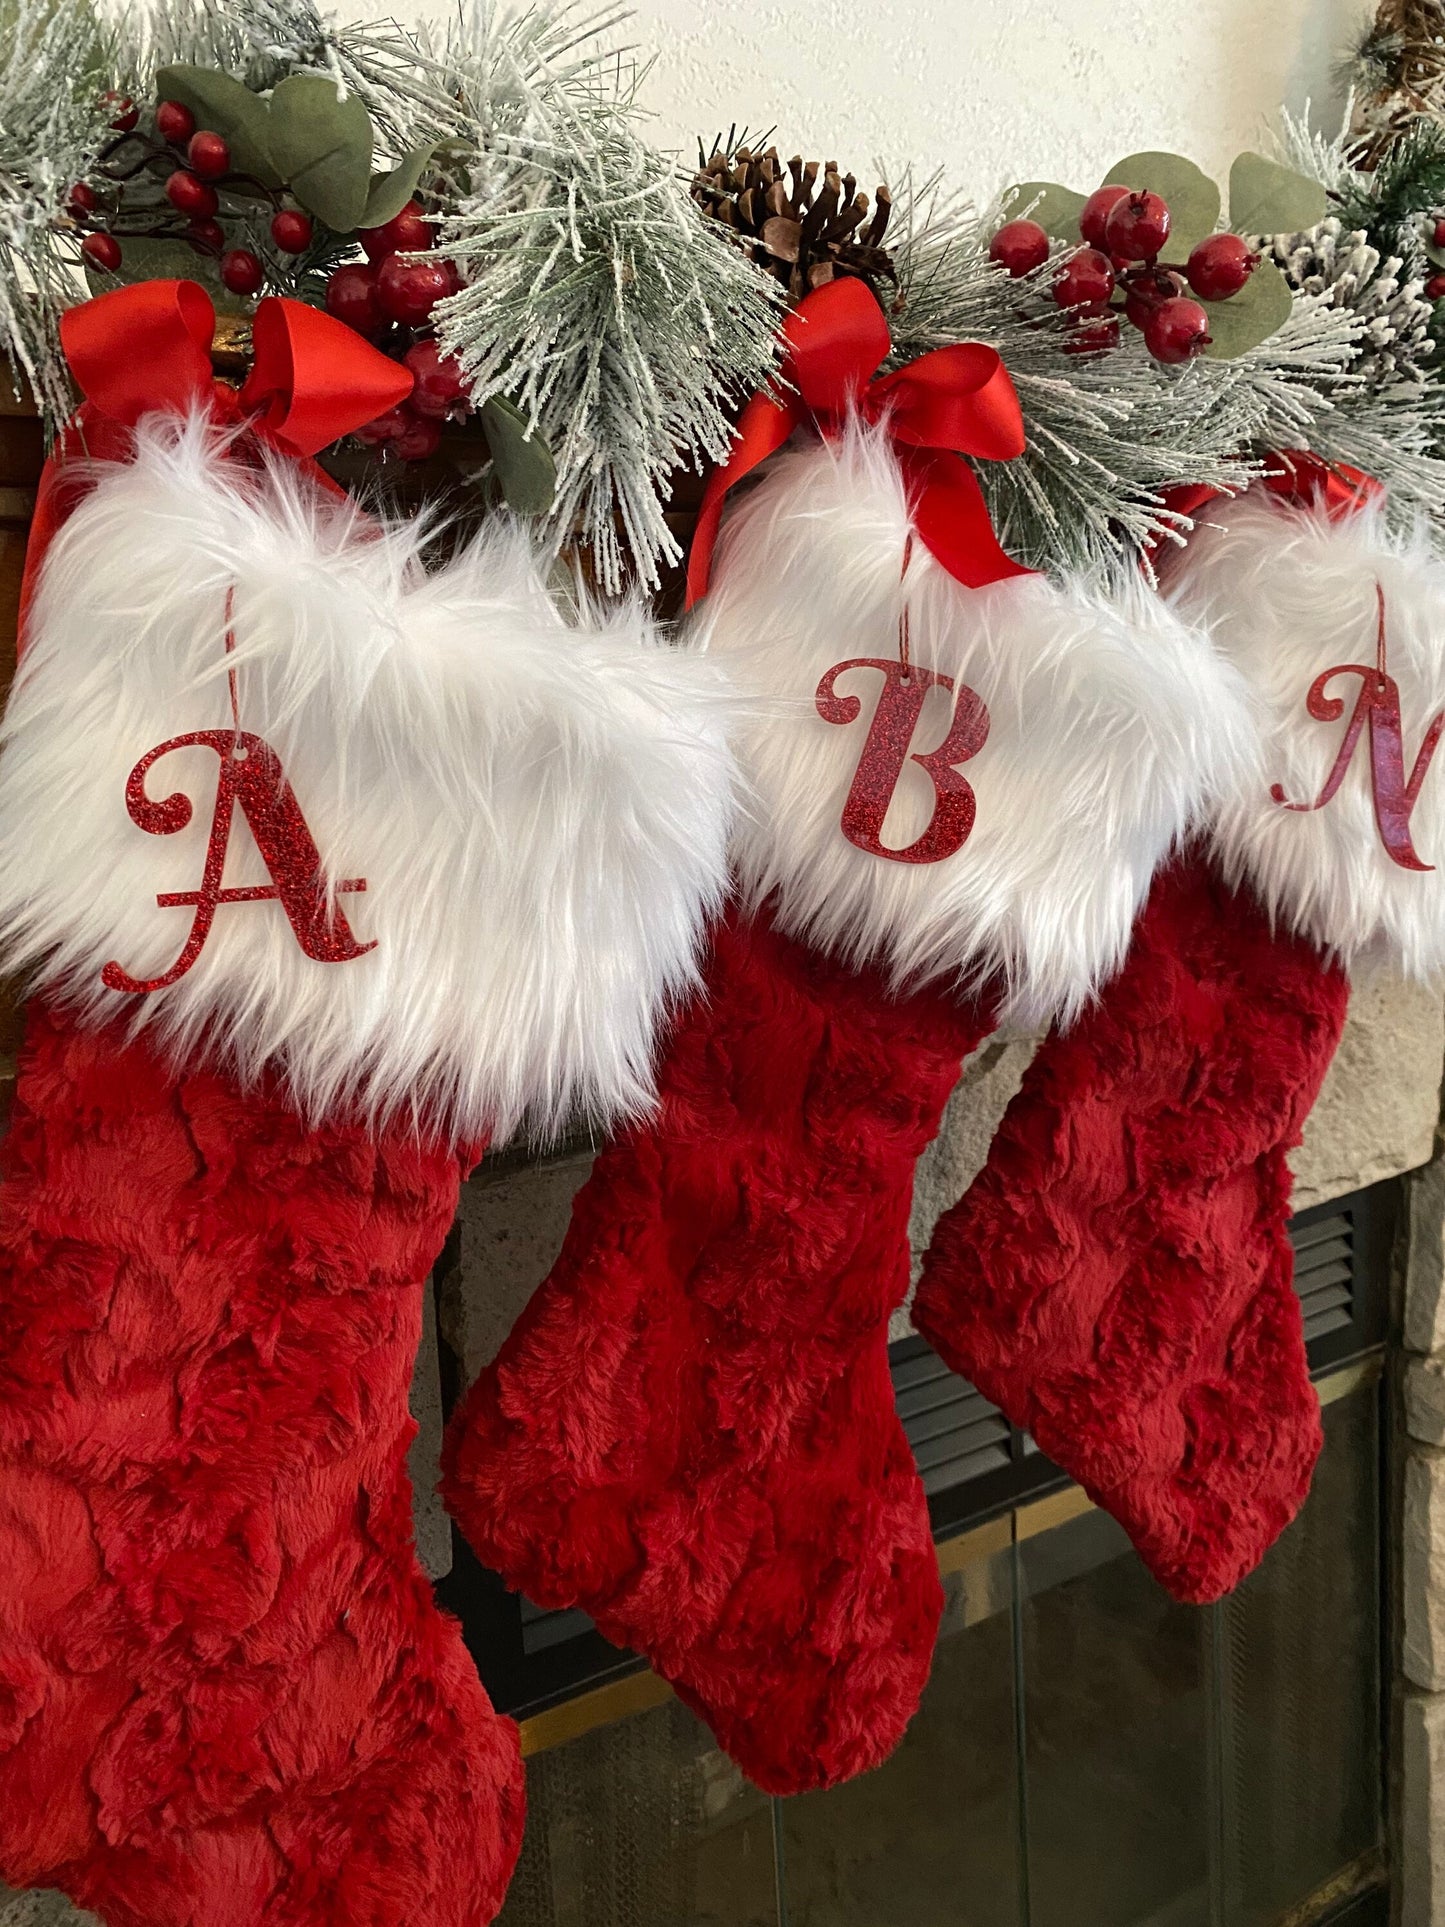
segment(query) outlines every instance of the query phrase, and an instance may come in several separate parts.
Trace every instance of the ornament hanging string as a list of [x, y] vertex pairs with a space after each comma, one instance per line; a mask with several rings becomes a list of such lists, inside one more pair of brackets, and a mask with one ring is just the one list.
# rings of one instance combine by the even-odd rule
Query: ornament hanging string
[[913, 528], [941, 565], [968, 588], [1031, 573], [1007, 555], [996, 538], [979, 485], [966, 457], [1004, 461], [1022, 454], [1026, 440], [1018, 397], [996, 351], [974, 342], [934, 350], [893, 374], [877, 375], [891, 348], [890, 330], [877, 300], [862, 282], [849, 277], [815, 289], [791, 312], [784, 327], [783, 388], [754, 395], [744, 410], [729, 459], [709, 476], [689, 557], [688, 606], [706, 595], [725, 498], [734, 485], [785, 444], [797, 427], [809, 421], [824, 435], [837, 436], [852, 415], [865, 424], [886, 424], [908, 491]]
[[913, 551], [914, 537], [911, 527], [905, 539], [900, 576], [902, 588], [898, 630], [901, 679], [905, 686], [910, 682], [910, 610], [906, 584], [908, 571]]

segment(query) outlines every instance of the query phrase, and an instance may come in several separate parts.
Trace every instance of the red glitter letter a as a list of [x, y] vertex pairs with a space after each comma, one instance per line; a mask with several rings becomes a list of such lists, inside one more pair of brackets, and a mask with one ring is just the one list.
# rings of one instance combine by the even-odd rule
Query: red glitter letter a
[[[198, 731], [167, 740], [146, 753], [130, 772], [126, 788], [127, 810], [137, 826], [156, 836], [184, 830], [194, 813], [189, 799], [178, 792], [158, 801], [146, 795], [145, 779], [152, 766], [172, 751], [193, 746], [213, 749], [221, 765], [202, 881], [197, 890], [157, 895], [159, 907], [195, 907], [192, 928], [177, 960], [163, 975], [137, 980], [115, 962], [106, 963], [101, 976], [108, 988], [138, 994], [172, 985], [192, 967], [208, 938], [218, 904], [280, 899], [303, 953], [320, 962], [339, 962], [361, 956], [376, 946], [357, 942], [339, 905], [329, 901], [319, 852], [277, 755], [263, 740], [242, 730]], [[272, 884], [223, 889], [221, 882], [236, 802], [242, 810], [272, 880]], [[337, 893], [365, 891], [365, 879], [348, 879], [335, 885]]]

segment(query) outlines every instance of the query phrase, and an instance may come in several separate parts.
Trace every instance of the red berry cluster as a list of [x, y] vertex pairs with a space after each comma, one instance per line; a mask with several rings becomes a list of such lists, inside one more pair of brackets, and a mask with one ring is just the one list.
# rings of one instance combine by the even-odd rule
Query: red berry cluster
[[[1098, 189], [1085, 203], [1078, 222], [1084, 245], [1063, 263], [1052, 285], [1053, 298], [1082, 322], [1069, 346], [1080, 352], [1114, 347], [1120, 339], [1120, 316], [1141, 330], [1148, 352], [1161, 363], [1185, 363], [1210, 345], [1208, 314], [1200, 302], [1226, 300], [1243, 288], [1261, 259], [1238, 234], [1218, 233], [1199, 241], [1183, 264], [1160, 260], [1171, 231], [1171, 212], [1160, 195], [1113, 184]], [[989, 256], [1015, 278], [1033, 271], [1047, 262], [1051, 246], [1045, 229], [1030, 219], [1008, 221], [991, 239]]]
[[[329, 313], [372, 341], [397, 328], [411, 334], [428, 329], [436, 303], [462, 285], [450, 261], [407, 261], [400, 256], [428, 252], [435, 236], [418, 203], [413, 201], [385, 225], [358, 232], [367, 260], [338, 268], [328, 279], [325, 302]], [[465, 381], [455, 360], [443, 357], [429, 334], [412, 341], [400, 355], [416, 380], [410, 399], [360, 430], [360, 439], [375, 444], [386, 444], [406, 460], [421, 460], [436, 452], [445, 419], [463, 416], [469, 407]]]
[[[234, 168], [230, 145], [220, 133], [197, 125], [193, 111], [179, 100], [161, 100], [154, 109], [153, 135], [141, 128], [141, 111], [131, 99], [113, 93], [105, 97], [114, 138], [101, 153], [93, 181], [74, 184], [68, 198], [68, 219], [82, 233], [80, 252], [90, 266], [114, 273], [122, 266], [125, 240], [136, 237], [179, 239], [216, 260], [223, 285], [238, 296], [255, 296], [266, 283], [265, 266], [252, 249], [228, 244], [224, 222], [238, 202], [270, 203], [270, 239], [280, 253], [299, 257], [312, 247], [315, 232], [311, 215], [287, 203], [285, 194]], [[358, 233], [367, 260], [337, 268], [327, 280], [325, 301], [328, 312], [406, 364], [415, 379], [410, 399], [361, 430], [361, 439], [390, 447], [405, 460], [421, 460], [436, 452], [444, 423], [470, 411], [466, 384], [456, 361], [443, 357], [430, 331], [436, 302], [460, 289], [460, 280], [450, 261], [401, 259], [432, 250], [433, 228], [414, 199], [387, 223]], [[127, 192], [136, 182], [149, 183], [139, 205]], [[157, 186], [169, 207], [156, 210]]]
[[[114, 189], [104, 208], [94, 187], [82, 182], [71, 188], [68, 211], [75, 224], [87, 231], [80, 247], [84, 259], [96, 268], [116, 273], [124, 260], [124, 237], [184, 238], [198, 252], [218, 260], [221, 283], [238, 296], [255, 295], [265, 283], [263, 263], [251, 249], [228, 245], [221, 217], [220, 186], [235, 187], [248, 197], [262, 196], [272, 201], [271, 238], [279, 251], [296, 256], [306, 251], [313, 239], [313, 222], [305, 212], [285, 205], [282, 197], [248, 176], [234, 173], [229, 145], [220, 133], [197, 127], [193, 112], [180, 101], [161, 100], [154, 114], [154, 143], [137, 131], [141, 112], [130, 98], [108, 94], [105, 102], [116, 110], [110, 124], [119, 138], [102, 158], [101, 173]], [[138, 217], [149, 224], [137, 226], [125, 208], [125, 187], [142, 174], [162, 175], [164, 197], [184, 225], [157, 224], [152, 210]]]

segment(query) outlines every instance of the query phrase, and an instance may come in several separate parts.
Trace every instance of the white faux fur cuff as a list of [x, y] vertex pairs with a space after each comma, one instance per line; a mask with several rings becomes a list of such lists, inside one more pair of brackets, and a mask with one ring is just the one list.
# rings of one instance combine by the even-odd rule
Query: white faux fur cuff
[[[973, 591], [960, 584], [915, 540], [904, 585], [899, 578], [910, 524], [903, 480], [884, 438], [855, 430], [841, 443], [811, 443], [786, 452], [730, 516], [699, 627], [742, 693], [764, 698], [740, 738], [740, 760], [759, 801], [740, 831], [735, 853], [745, 887], [759, 896], [776, 891], [783, 926], [829, 950], [883, 962], [900, 983], [938, 977], [1004, 983], [1010, 1020], [1068, 1017], [1122, 961], [1136, 914], [1157, 866], [1239, 761], [1247, 728], [1240, 688], [1201, 635], [1172, 615], [1141, 581], [1122, 584], [1110, 598], [1028, 576]], [[892, 861], [848, 840], [839, 826], [884, 684], [883, 668], [854, 668], [836, 678], [834, 695], [859, 700], [824, 719], [814, 693], [832, 665], [858, 658], [897, 663], [903, 587], [907, 586], [911, 662], [954, 681], [929, 690], [878, 840], [894, 852], [912, 844], [936, 817], [934, 776], [916, 759], [944, 742], [960, 692], [971, 691], [985, 708], [953, 768], [974, 793], [973, 827], [953, 853], [927, 864]]]
[[[576, 1109], [602, 1120], [646, 1108], [653, 1030], [670, 1001], [692, 982], [701, 926], [724, 892], [733, 777], [722, 673], [692, 653], [660, 648], [639, 610], [563, 622], [521, 536], [495, 532], [435, 574], [423, 569], [416, 526], [383, 526], [324, 496], [284, 462], [255, 475], [226, 460], [211, 428], [153, 417], [141, 426], [134, 462], [106, 469], [48, 552], [0, 753], [0, 957], [99, 1021], [122, 1013], [185, 1061], [216, 1049], [246, 1079], [277, 1063], [308, 1117], [359, 1106], [371, 1118], [405, 1114], [458, 1137], [552, 1131]], [[108, 962], [141, 980], [166, 973], [192, 929], [215, 807], [221, 751], [198, 745], [170, 750], [143, 779], [147, 799], [188, 798], [190, 822], [166, 835], [138, 824], [126, 784], [140, 758], [175, 736], [233, 728], [227, 671], [234, 668], [240, 725], [278, 756], [361, 955], [330, 963], [306, 954], [281, 900], [222, 900], [193, 965], [168, 987], [137, 997], [102, 985]], [[238, 804], [221, 881], [227, 889], [275, 881]], [[226, 653], [228, 594], [235, 648]]]
[[[1339, 517], [1277, 501], [1260, 488], [1239, 499], [1212, 505], [1166, 580], [1169, 597], [1186, 619], [1205, 622], [1221, 655], [1245, 676], [1253, 715], [1253, 753], [1220, 813], [1215, 836], [1230, 879], [1250, 883], [1272, 914], [1349, 962], [1372, 954], [1419, 978], [1438, 975], [1445, 964], [1445, 760], [1429, 754], [1428, 732], [1445, 707], [1445, 565], [1432, 552], [1427, 535], [1392, 535], [1378, 506]], [[1378, 679], [1378, 588], [1385, 599], [1385, 684]], [[1393, 732], [1403, 755], [1392, 771], [1389, 738]], [[1378, 793], [1387, 819], [1384, 832], [1375, 806]], [[1388, 713], [1398, 696], [1398, 730]]]

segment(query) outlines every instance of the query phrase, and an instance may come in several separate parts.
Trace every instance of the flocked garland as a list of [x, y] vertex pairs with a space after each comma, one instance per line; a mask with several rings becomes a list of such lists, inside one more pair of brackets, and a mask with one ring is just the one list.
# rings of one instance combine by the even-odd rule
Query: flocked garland
[[[335, 24], [309, 0], [174, 0], [103, 31], [85, 0], [12, 0], [0, 64], [0, 347], [54, 426], [70, 403], [56, 332], [63, 306], [120, 278], [177, 272], [202, 278], [239, 319], [266, 290], [328, 305], [413, 364], [416, 400], [368, 437], [393, 459], [428, 457], [454, 423], [476, 418], [502, 494], [540, 517], [555, 546], [582, 544], [603, 587], [655, 581], [680, 548], [665, 516], [680, 471], [701, 469], [724, 453], [738, 406], [776, 367], [776, 326], [785, 301], [833, 272], [864, 273], [887, 308], [898, 362], [952, 340], [979, 339], [998, 348], [1020, 394], [1029, 435], [1024, 457], [980, 472], [1002, 541], [1032, 566], [1108, 572], [1175, 528], [1164, 492], [1178, 482], [1237, 488], [1270, 450], [1303, 444], [1381, 476], [1399, 510], [1445, 518], [1445, 390], [1438, 346], [1445, 203], [1445, 132], [1429, 94], [1330, 141], [1285, 118], [1272, 162], [1248, 156], [1233, 197], [1264, 209], [1275, 166], [1286, 208], [1310, 205], [1312, 218], [1249, 234], [1264, 260], [1215, 357], [1168, 366], [1105, 314], [1094, 337], [1054, 295], [1058, 273], [1077, 255], [1079, 195], [1039, 185], [981, 212], [905, 175], [872, 203], [836, 170], [721, 148], [691, 177], [643, 137], [634, 64], [613, 45], [623, 15], [587, 13], [565, 0], [504, 12], [473, 0], [443, 29]], [[1038, 265], [1011, 277], [988, 252], [1001, 220], [1035, 215], [1054, 235]], [[1123, 168], [1157, 161], [1188, 198], [1203, 178], [1169, 156], [1135, 156]], [[222, 135], [216, 155], [188, 152], [191, 129]], [[1379, 44], [1365, 47], [1365, 83], [1379, 83]]]

